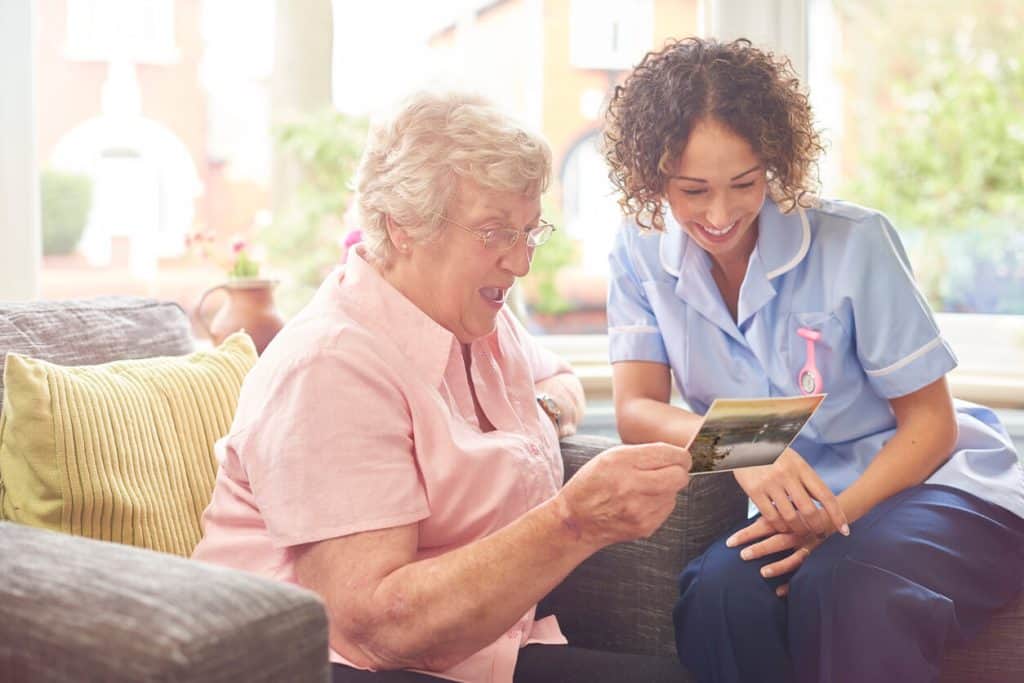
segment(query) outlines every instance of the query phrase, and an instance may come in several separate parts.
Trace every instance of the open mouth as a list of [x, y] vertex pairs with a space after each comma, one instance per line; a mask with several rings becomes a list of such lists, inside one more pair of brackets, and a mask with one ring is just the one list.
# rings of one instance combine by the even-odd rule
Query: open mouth
[[507, 288], [489, 287], [484, 287], [479, 290], [483, 298], [496, 305], [502, 305], [509, 290]]
[[715, 228], [702, 223], [697, 223], [701, 230], [713, 238], [721, 238], [729, 234], [737, 225], [739, 221], [737, 220], [722, 228]]

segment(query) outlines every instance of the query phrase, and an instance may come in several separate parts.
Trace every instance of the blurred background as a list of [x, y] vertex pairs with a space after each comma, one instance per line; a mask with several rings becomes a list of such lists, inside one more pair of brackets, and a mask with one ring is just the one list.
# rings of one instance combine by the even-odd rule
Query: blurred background
[[344, 258], [344, 240], [353, 229], [350, 182], [369, 120], [416, 84], [455, 83], [484, 92], [545, 134], [553, 149], [555, 180], [545, 199], [546, 218], [560, 227], [517, 292], [516, 307], [529, 327], [575, 361], [594, 396], [608, 395], [604, 305], [608, 248], [622, 222], [597, 145], [609, 92], [645, 54], [673, 36], [745, 37], [789, 56], [806, 83], [829, 149], [821, 170], [822, 193], [883, 209], [903, 234], [919, 281], [962, 362], [953, 381], [958, 395], [1011, 408], [1024, 406], [1024, 62], [1024, 2], [1010, 0], [467, 0], [0, 0], [0, 72], [6, 85], [0, 106], [0, 298], [68, 298], [124, 293], [172, 299], [191, 311], [203, 291], [227, 278], [243, 252], [262, 276], [279, 280], [276, 303], [286, 317], [303, 305], [326, 272]]

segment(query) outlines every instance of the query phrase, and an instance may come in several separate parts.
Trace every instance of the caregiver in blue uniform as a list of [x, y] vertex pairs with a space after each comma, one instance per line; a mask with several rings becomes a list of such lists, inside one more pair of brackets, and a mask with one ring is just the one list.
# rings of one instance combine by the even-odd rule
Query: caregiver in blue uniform
[[[789, 64], [742, 41], [726, 43], [687, 38], [648, 55], [612, 97], [606, 132], [606, 154], [624, 211], [641, 229], [623, 228], [610, 258], [609, 335], [618, 429], [626, 442], [662, 441], [686, 445], [714, 398], [787, 396], [824, 392], [828, 397], [788, 451], [772, 466], [736, 471], [735, 477], [761, 512], [685, 567], [674, 612], [679, 657], [700, 681], [934, 681], [947, 645], [975, 634], [991, 614], [1021, 590], [1024, 570], [1024, 469], [992, 410], [952, 400], [945, 376], [957, 363], [915, 281], [897, 232], [882, 213], [848, 203], [822, 200], [812, 195], [815, 164], [821, 148], [808, 103]], [[672, 375], [690, 411], [669, 405]]]

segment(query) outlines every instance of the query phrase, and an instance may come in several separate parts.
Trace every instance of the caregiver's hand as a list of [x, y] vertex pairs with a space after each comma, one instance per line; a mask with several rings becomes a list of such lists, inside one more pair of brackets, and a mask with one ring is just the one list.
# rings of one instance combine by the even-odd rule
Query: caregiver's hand
[[808, 534], [823, 536], [827, 534], [827, 525], [818, 511], [815, 500], [823, 507], [827, 514], [827, 520], [844, 535], [849, 535], [848, 521], [835, 496], [816, 473], [796, 451], [789, 448], [770, 466], [741, 468], [734, 471], [736, 480], [761, 512], [762, 518], [777, 533], [793, 533], [801, 536]]
[[[727, 547], [750, 544], [741, 551], [741, 558], [748, 561], [754, 561], [766, 556], [789, 550], [793, 551], [781, 559], [763, 566], [760, 573], [766, 579], [794, 573], [817, 546], [836, 530], [825, 511], [818, 509], [814, 515], [816, 523], [823, 525], [828, 529], [826, 534], [813, 534], [777, 533], [762, 516], [748, 526], [733, 534], [726, 542]], [[788, 581], [776, 587], [776, 595], [782, 597], [788, 594]]]

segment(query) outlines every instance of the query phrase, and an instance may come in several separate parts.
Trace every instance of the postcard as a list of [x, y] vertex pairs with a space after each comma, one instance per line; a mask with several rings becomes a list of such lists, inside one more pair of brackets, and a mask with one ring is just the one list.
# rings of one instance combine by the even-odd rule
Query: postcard
[[736, 468], [771, 464], [784, 452], [824, 399], [825, 393], [805, 396], [750, 399], [716, 399], [710, 407], [697, 434], [689, 445], [692, 462], [691, 475], [731, 470]]

